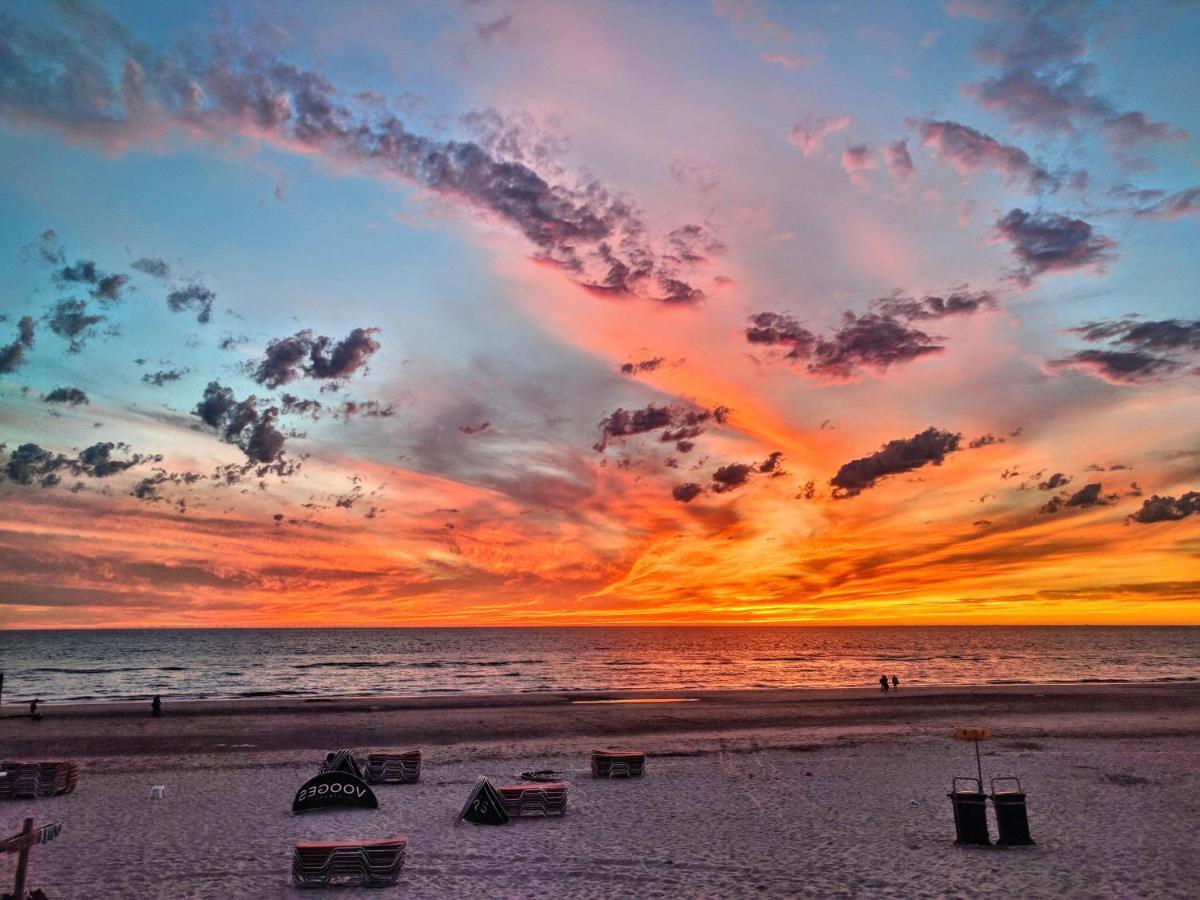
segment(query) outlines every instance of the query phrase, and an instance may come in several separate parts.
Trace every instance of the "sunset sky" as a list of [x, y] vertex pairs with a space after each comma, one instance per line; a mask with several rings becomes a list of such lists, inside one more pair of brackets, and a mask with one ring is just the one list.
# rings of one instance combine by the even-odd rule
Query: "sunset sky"
[[0, 626], [586, 624], [627, 623], [1200, 623], [1200, 3], [847, 2], [444, 2], [81, 3], [5, 2], [0, 27]]

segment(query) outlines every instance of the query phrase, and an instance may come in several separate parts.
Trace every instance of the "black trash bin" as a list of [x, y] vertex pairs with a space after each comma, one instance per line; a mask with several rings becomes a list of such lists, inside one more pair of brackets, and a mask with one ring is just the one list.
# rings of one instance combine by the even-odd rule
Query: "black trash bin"
[[[1026, 804], [1026, 796], [1022, 789], [1018, 778], [1009, 776], [992, 778], [991, 783], [991, 797], [996, 814], [999, 846], [1019, 846], [1034, 845], [1035, 841], [1031, 838], [1029, 829]], [[1007, 782], [1015, 784], [1015, 790], [997, 791], [997, 782]]]
[[[952, 790], [948, 795], [952, 801], [956, 834], [955, 844], [990, 846], [991, 842], [988, 833], [986, 811], [986, 796], [982, 789], [982, 782], [976, 778], [956, 777], [952, 780]], [[976, 790], [959, 789], [959, 781], [975, 784]]]

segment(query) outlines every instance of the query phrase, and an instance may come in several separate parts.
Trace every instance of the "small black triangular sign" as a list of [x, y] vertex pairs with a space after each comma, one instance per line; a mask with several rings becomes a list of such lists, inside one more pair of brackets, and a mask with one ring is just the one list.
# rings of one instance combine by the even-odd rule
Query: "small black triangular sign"
[[455, 823], [455, 827], [463, 820], [482, 825], [502, 825], [509, 823], [509, 817], [504, 807], [502, 797], [486, 777], [480, 776], [477, 780]]
[[335, 752], [328, 753], [320, 771], [322, 772], [343, 771], [362, 780], [363, 774], [350, 750], [343, 749]]

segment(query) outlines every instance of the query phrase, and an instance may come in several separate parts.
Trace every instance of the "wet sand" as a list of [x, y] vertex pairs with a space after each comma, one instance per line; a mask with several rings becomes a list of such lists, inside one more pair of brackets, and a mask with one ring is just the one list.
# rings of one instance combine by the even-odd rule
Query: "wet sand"
[[[14, 717], [21, 709], [6, 705], [0, 725], [0, 756], [7, 760], [74, 759], [82, 764], [79, 788], [68, 797], [0, 803], [0, 830], [16, 831], [25, 815], [65, 825], [58, 840], [34, 850], [31, 883], [54, 897], [302, 897], [289, 883], [290, 848], [296, 840], [408, 835], [410, 855], [396, 890], [371, 894], [507, 896], [1194, 896], [1200, 879], [1194, 832], [1200, 819], [1200, 685], [1091, 685], [878, 690], [817, 690], [524, 695], [173, 703], [166, 697], [162, 718], [150, 718], [148, 704], [45, 707], [41, 723]], [[949, 778], [974, 773], [972, 746], [949, 738], [955, 725], [989, 725], [996, 738], [983, 745], [984, 776], [1018, 774], [1027, 793], [1035, 848], [969, 849], [954, 847]], [[420, 748], [426, 757], [419, 785], [377, 787], [380, 810], [290, 814], [291, 797], [332, 748]], [[529, 767], [568, 771], [572, 787], [567, 816], [556, 820], [524, 819], [502, 828], [449, 827], [477, 774], [505, 783]], [[588, 773], [589, 749], [614, 746], [642, 748], [649, 756], [646, 779], [596, 782]], [[678, 703], [580, 703], [571, 701], [663, 697], [695, 699]], [[13, 856], [0, 860], [0, 878], [11, 878]], [[157, 783], [167, 786], [166, 800], [148, 799]]]

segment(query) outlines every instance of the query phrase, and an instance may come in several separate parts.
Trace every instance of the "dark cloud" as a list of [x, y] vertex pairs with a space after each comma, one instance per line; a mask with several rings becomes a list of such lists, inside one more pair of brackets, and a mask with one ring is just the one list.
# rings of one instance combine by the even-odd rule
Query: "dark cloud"
[[913, 163], [907, 145], [907, 141], [903, 139], [898, 139], [886, 145], [883, 150], [884, 159], [890, 174], [894, 181], [901, 185], [906, 185], [911, 181], [915, 173]]
[[940, 319], [954, 316], [967, 315], [996, 308], [997, 304], [995, 293], [988, 291], [971, 291], [961, 288], [943, 296], [927, 295], [918, 299], [900, 294], [874, 301], [872, 305], [884, 315], [911, 321]]
[[156, 386], [163, 386], [168, 383], [178, 381], [191, 370], [185, 368], [181, 369], [162, 370], [152, 373], [144, 373], [142, 376], [142, 382]]
[[1044, 491], [1051, 490], [1055, 490], [1066, 485], [1073, 479], [1061, 472], [1056, 472], [1050, 476], [1050, 478], [1037, 484], [1038, 489]]
[[620, 371], [624, 374], [632, 375], [644, 372], [657, 371], [667, 360], [663, 357], [655, 357], [653, 358], [635, 362], [630, 362], [622, 364]]
[[118, 302], [122, 299], [121, 291], [128, 282], [128, 276], [121, 274], [106, 274], [99, 270], [96, 263], [90, 260], [80, 260], [73, 266], [65, 266], [55, 273], [55, 280], [61, 287], [73, 284], [88, 284], [92, 286], [89, 292], [103, 303], [110, 304]]
[[875, 453], [851, 461], [843, 465], [830, 481], [835, 499], [852, 497], [873, 486], [880, 480], [889, 476], [915, 470], [928, 464], [941, 465], [947, 455], [960, 449], [961, 434], [945, 431], [932, 427], [909, 438], [892, 440]]
[[1129, 351], [1088, 349], [1077, 352], [1068, 357], [1049, 361], [1046, 365], [1050, 371], [1055, 372], [1071, 369], [1081, 369], [1113, 383], [1122, 384], [1136, 384], [1158, 380], [1179, 370], [1182, 366], [1178, 361], [1139, 350]]
[[672, 497], [677, 501], [684, 503], [688, 503], [703, 492], [703, 487], [698, 483], [690, 482], [673, 486], [672, 491]]
[[113, 152], [177, 129], [195, 139], [225, 140], [230, 133], [250, 133], [286, 149], [323, 157], [367, 174], [401, 178], [518, 230], [534, 246], [536, 259], [555, 266], [584, 286], [603, 283], [608, 266], [598, 248], [602, 243], [633, 272], [649, 271], [650, 278], [627, 282], [629, 290], [670, 303], [694, 303], [704, 295], [680, 276], [672, 262], [660, 262], [639, 210], [632, 201], [591, 177], [567, 178], [533, 169], [534, 164], [549, 169], [519, 129], [479, 141], [441, 139], [412, 132], [390, 109], [387, 98], [341, 90], [320, 73], [293, 64], [280, 56], [287, 42], [260, 34], [251, 48], [230, 35], [190, 41], [186, 49], [158, 54], [136, 40], [120, 22], [99, 9], [66, 3], [55, 16], [5, 21], [4, 80], [0, 84], [0, 109], [12, 120], [53, 128], [78, 141], [94, 142]]
[[1200, 492], [1190, 491], [1177, 498], [1170, 496], [1161, 496], [1155, 495], [1144, 501], [1140, 509], [1129, 516], [1130, 520], [1143, 524], [1180, 520], [1192, 514], [1200, 514]]
[[170, 275], [170, 266], [166, 261], [158, 258], [143, 257], [130, 264], [132, 268], [145, 274], [161, 279], [167, 279]]
[[934, 338], [891, 317], [872, 313], [858, 316], [848, 312], [843, 315], [842, 325], [829, 336], [818, 340], [807, 368], [812, 373], [843, 379], [853, 377], [862, 368], [870, 368], [882, 372], [893, 366], [943, 351], [943, 346], [934, 343]]
[[664, 443], [686, 441], [704, 432], [710, 422], [724, 425], [731, 411], [727, 407], [719, 406], [712, 410], [677, 406], [656, 406], [651, 404], [642, 409], [630, 410], [619, 408], [600, 421], [601, 439], [592, 447], [598, 452], [604, 452], [610, 441], [663, 429], [659, 440]]
[[105, 315], [91, 314], [85, 301], [78, 299], [59, 300], [48, 316], [49, 327], [55, 333], [68, 340], [69, 344], [68, 350], [72, 353], [79, 353], [84, 347], [87, 341], [96, 335], [96, 326], [105, 320]]
[[192, 284], [176, 287], [167, 295], [167, 305], [172, 312], [195, 312], [198, 323], [205, 324], [211, 320], [212, 307], [216, 297], [214, 292], [200, 284]]
[[1188, 134], [1181, 129], [1172, 129], [1167, 122], [1153, 122], [1141, 111], [1131, 111], [1109, 118], [1103, 124], [1104, 132], [1114, 144], [1125, 147], [1130, 147], [1143, 141], [1156, 140], [1187, 140]]
[[773, 451], [764, 461], [757, 466], [757, 472], [762, 473], [770, 473], [774, 476], [783, 474], [780, 464], [783, 456], [782, 452], [778, 451]]
[[935, 338], [903, 322], [891, 315], [871, 313], [859, 315], [847, 311], [843, 316], [841, 325], [827, 336], [817, 335], [786, 314], [772, 313], [758, 313], [750, 317], [750, 325], [744, 332], [748, 343], [787, 347], [786, 359], [806, 362], [806, 369], [810, 374], [841, 379], [853, 378], [863, 367], [883, 372], [891, 367], [928, 355], [942, 352], [944, 347], [936, 343]]
[[377, 400], [358, 401], [346, 398], [333, 414], [335, 418], [348, 421], [355, 417], [378, 418], [387, 418], [395, 415], [395, 407], [391, 404], [385, 404]]
[[756, 467], [750, 464], [738, 463], [732, 463], [718, 468], [712, 474], [712, 490], [716, 493], [726, 493], [747, 484]]
[[[200, 473], [188, 472], [169, 472], [162, 468], [154, 468], [151, 475], [135, 483], [130, 491], [131, 495], [139, 500], [147, 502], [157, 502], [166, 499], [160, 489], [164, 485], [168, 484], [188, 486], [193, 485], [202, 480], [206, 477]], [[184, 511], [182, 505], [179, 511]]]
[[1025, 151], [1013, 145], [1003, 143], [991, 136], [956, 122], [925, 119], [908, 119], [907, 124], [918, 131], [922, 142], [940, 159], [950, 163], [960, 174], [971, 174], [987, 169], [1001, 172], [1008, 185], [1018, 185], [1033, 193], [1045, 191], [1054, 192], [1061, 188], [1061, 181], [1040, 164], [1033, 161]]
[[50, 403], [66, 403], [74, 406], [82, 404], [88, 404], [89, 400], [85, 392], [79, 388], [71, 387], [60, 387], [51, 391], [43, 396], [43, 401]]
[[770, 312], [764, 312], [750, 316], [750, 326], [745, 329], [745, 337], [749, 343], [788, 347], [787, 359], [807, 359], [816, 345], [817, 336], [789, 315]]
[[1185, 320], [1175, 319], [1142, 321], [1135, 314], [1124, 318], [1090, 322], [1070, 330], [1086, 341], [1094, 343], [1108, 342], [1110, 348], [1081, 350], [1068, 357], [1049, 361], [1046, 367], [1052, 372], [1066, 369], [1083, 369], [1113, 383], [1132, 384], [1158, 380], [1188, 366], [1187, 358], [1200, 351], [1200, 320]]
[[997, 437], [991, 433], [987, 433], [975, 439], [971, 440], [968, 444], [968, 448], [973, 449], [979, 449], [986, 446], [1005, 443], [1006, 439], [1003, 437]]
[[1087, 39], [1089, 24], [1084, 4], [1058, 4], [1030, 4], [1025, 8], [1012, 7], [1017, 15], [1001, 17], [987, 30], [977, 48], [978, 56], [998, 69], [995, 75], [964, 88], [983, 108], [1002, 112], [1018, 126], [1053, 132], [1075, 132], [1078, 120], [1101, 125], [1111, 143], [1121, 149], [1147, 140], [1180, 139], [1187, 135], [1163, 122], [1153, 122], [1143, 112], [1118, 110], [1113, 102], [1098, 91], [1099, 69], [1085, 58], [1090, 49]]
[[1136, 215], [1146, 217], [1169, 219], [1178, 218], [1186, 215], [1200, 213], [1200, 187], [1194, 187], [1165, 197], [1157, 202], [1136, 211]]
[[35, 322], [31, 316], [23, 316], [18, 323], [16, 340], [7, 345], [0, 347], [0, 374], [6, 374], [14, 372], [23, 363], [26, 351], [33, 347], [35, 334]]
[[1069, 331], [1081, 336], [1085, 341], [1096, 342], [1106, 341], [1133, 346], [1140, 349], [1159, 352], [1178, 350], [1200, 350], [1200, 320], [1183, 320], [1177, 319], [1142, 321], [1136, 316], [1129, 316], [1121, 319], [1090, 322]]
[[[90, 446], [81, 451], [74, 457], [52, 452], [32, 443], [22, 444], [10, 454], [3, 471], [8, 479], [18, 484], [29, 485], [36, 483], [43, 487], [51, 487], [61, 482], [61, 472], [68, 472], [75, 477], [106, 478], [119, 474], [144, 463], [160, 461], [161, 456], [145, 456], [141, 454], [130, 454], [128, 445], [109, 442], [101, 442]], [[126, 454], [124, 458], [113, 457], [114, 449]]]
[[1100, 505], [1105, 505], [1112, 499], [1102, 496], [1102, 484], [1097, 482], [1088, 484], [1069, 496], [1065, 494], [1053, 498], [1041, 508], [1041, 513], [1052, 514], [1057, 512], [1062, 508], [1089, 508]]
[[1114, 257], [1115, 242], [1095, 231], [1090, 224], [1083, 220], [1045, 212], [1030, 213], [1018, 208], [1012, 210], [996, 222], [997, 233], [1011, 244], [1011, 252], [1023, 266], [1015, 275], [1016, 280], [1027, 287], [1035, 277], [1047, 272], [1063, 272], [1086, 268], [1099, 268]]
[[214, 381], [209, 383], [194, 412], [204, 423], [217, 430], [225, 441], [239, 446], [252, 464], [263, 464], [276, 467], [275, 471], [284, 475], [283, 469], [287, 464], [283, 457], [286, 437], [275, 427], [280, 411], [278, 407], [269, 407], [260, 413], [254, 395], [238, 402], [231, 390]]
[[267, 345], [265, 357], [252, 374], [254, 380], [270, 388], [276, 388], [303, 376], [315, 379], [338, 381], [351, 377], [356, 371], [365, 367], [368, 360], [381, 346], [373, 337], [380, 330], [376, 328], [356, 328], [340, 342], [306, 329], [290, 337], [273, 340]]
[[477, 425], [470, 425], [460, 426], [460, 431], [465, 434], [471, 436], [485, 432], [491, 428], [491, 421], [485, 421]]
[[383, 418], [395, 415], [395, 409], [393, 405], [374, 400], [359, 401], [347, 398], [339, 405], [331, 407], [315, 399], [298, 397], [289, 393], [283, 393], [280, 397], [280, 411], [282, 415], [302, 415], [317, 421], [328, 415], [347, 422], [356, 417]]

